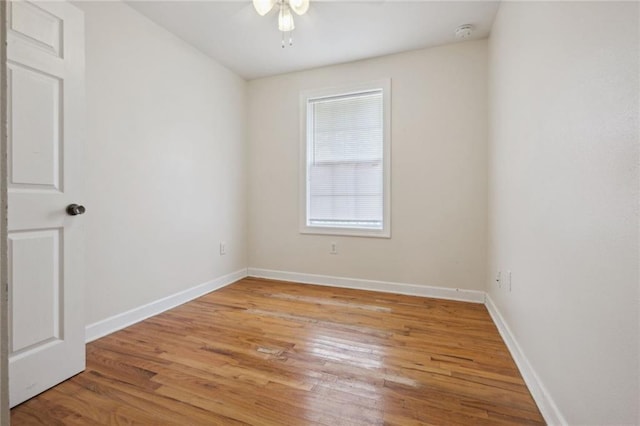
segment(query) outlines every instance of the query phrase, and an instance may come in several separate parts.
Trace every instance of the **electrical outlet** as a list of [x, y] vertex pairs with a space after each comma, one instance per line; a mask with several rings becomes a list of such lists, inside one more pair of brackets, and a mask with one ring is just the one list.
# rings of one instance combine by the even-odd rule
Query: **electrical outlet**
[[498, 271], [496, 277], [496, 285], [499, 287], [497, 288], [502, 288], [501, 273], [501, 271]]
[[330, 254], [336, 255], [337, 253], [338, 255], [337, 248], [337, 243], [333, 242], [332, 241], [330, 248]]
[[220, 242], [220, 248], [219, 246], [220, 251], [220, 255], [226, 255], [227, 251], [227, 249], [226, 242]]

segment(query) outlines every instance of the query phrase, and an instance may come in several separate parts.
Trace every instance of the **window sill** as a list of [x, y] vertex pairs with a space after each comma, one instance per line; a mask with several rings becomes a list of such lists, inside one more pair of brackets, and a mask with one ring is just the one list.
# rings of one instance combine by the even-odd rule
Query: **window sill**
[[347, 236], [359, 237], [380, 238], [391, 238], [390, 231], [389, 229], [381, 230], [376, 230], [358, 229], [348, 228], [326, 227], [309, 227], [305, 226], [300, 229], [300, 234], [313, 235]]

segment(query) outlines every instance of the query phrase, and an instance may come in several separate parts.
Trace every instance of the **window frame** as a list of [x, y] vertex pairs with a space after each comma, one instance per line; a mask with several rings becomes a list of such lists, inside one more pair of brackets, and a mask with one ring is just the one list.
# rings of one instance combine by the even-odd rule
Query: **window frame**
[[[300, 94], [300, 104], [299, 108], [300, 126], [299, 187], [299, 233], [304, 234], [391, 238], [391, 79], [387, 78], [363, 83], [359, 83], [321, 89], [304, 90]], [[383, 212], [382, 229], [374, 229], [328, 226], [308, 225], [307, 216], [309, 205], [309, 198], [308, 167], [309, 157], [308, 124], [309, 120], [308, 101], [315, 99], [338, 96], [353, 95], [373, 90], [382, 90], [383, 104]]]

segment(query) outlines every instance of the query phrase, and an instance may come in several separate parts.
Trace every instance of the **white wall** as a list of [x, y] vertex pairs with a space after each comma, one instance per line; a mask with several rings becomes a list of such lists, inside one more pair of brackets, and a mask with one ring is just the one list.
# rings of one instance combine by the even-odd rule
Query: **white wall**
[[[256, 268], [477, 290], [484, 288], [486, 233], [486, 39], [423, 50], [250, 81], [249, 86], [249, 265]], [[392, 223], [392, 239], [302, 235], [298, 231], [299, 92], [391, 77]], [[329, 255], [331, 241], [338, 243], [338, 255]]]
[[[86, 157], [87, 199], [82, 201], [87, 207], [86, 258], [87, 262], [86, 323], [90, 324], [246, 267], [246, 204], [245, 81], [121, 2], [78, 2], [86, 14], [86, 52], [88, 120]], [[227, 241], [227, 256], [219, 256], [219, 241]]]
[[[560, 412], [569, 424], [639, 424], [639, 346], [638, 157], [638, 51], [638, 3], [588, 2], [502, 2], [489, 42], [490, 107], [489, 178], [490, 255], [488, 277], [489, 293]], [[512, 270], [512, 292], [498, 289], [493, 282], [497, 270]]]

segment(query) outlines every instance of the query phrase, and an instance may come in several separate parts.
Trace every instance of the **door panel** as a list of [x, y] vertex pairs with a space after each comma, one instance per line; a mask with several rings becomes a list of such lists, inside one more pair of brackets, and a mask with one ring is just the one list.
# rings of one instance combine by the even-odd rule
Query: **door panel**
[[54, 14], [50, 13], [37, 5], [26, 2], [13, 2], [11, 9], [8, 16], [9, 22], [8, 27], [12, 30], [14, 34], [25, 38], [37, 46], [51, 53], [56, 56], [61, 57], [62, 37], [62, 19]]
[[11, 303], [13, 315], [11, 315], [11, 333], [10, 352], [14, 354], [38, 348], [42, 345], [62, 338], [61, 328], [62, 322], [60, 306], [64, 306], [60, 285], [61, 268], [60, 261], [60, 230], [43, 230], [28, 232], [14, 232], [9, 235], [8, 254], [10, 269], [9, 273], [11, 285]]
[[83, 370], [85, 363], [83, 297], [82, 216], [68, 216], [65, 211], [67, 205], [82, 202], [82, 172], [81, 167], [84, 118], [84, 56], [83, 13], [67, 2], [39, 2], [13, 1], [8, 4], [8, 70], [8, 202], [9, 324], [9, 363], [10, 405], [14, 406]]
[[13, 64], [8, 65], [8, 101], [11, 106], [11, 115], [9, 119], [10, 136], [8, 146], [9, 154], [8, 158], [9, 188], [37, 188], [59, 190], [60, 177], [59, 152], [60, 148], [59, 139], [62, 126], [60, 109], [62, 105], [61, 94], [61, 82], [59, 78]]

